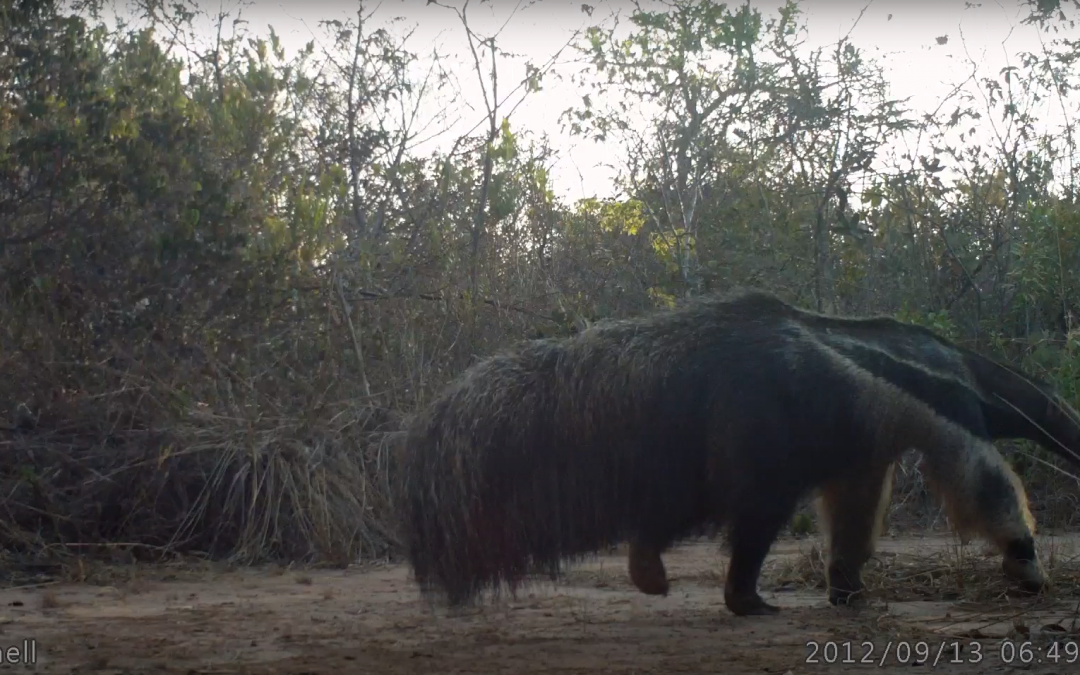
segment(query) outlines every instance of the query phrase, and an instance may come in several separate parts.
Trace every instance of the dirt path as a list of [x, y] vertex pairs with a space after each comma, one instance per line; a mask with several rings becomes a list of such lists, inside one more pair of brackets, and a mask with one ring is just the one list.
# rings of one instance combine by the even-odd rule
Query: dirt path
[[[1042, 674], [1080, 672], [1077, 596], [1072, 590], [1042, 600], [991, 598], [981, 603], [919, 600], [920, 581], [892, 581], [893, 590], [912, 589], [910, 600], [875, 604], [859, 612], [831, 608], [820, 590], [799, 581], [798, 563], [805, 564], [812, 541], [780, 541], [769, 561], [763, 591], [784, 609], [779, 617], [738, 619], [725, 610], [722, 599], [724, 559], [713, 542], [695, 542], [666, 555], [674, 591], [666, 598], [645, 597], [628, 585], [624, 556], [611, 556], [575, 569], [558, 587], [539, 587], [510, 602], [457, 616], [423, 610], [404, 567], [390, 566], [311, 572], [252, 570], [202, 575], [141, 571], [114, 586], [66, 584], [0, 591], [0, 670], [22, 671], [7, 664], [11, 648], [36, 647], [37, 673], [259, 673], [348, 675], [352, 673], [698, 673], [931, 672], [1025, 672]], [[898, 570], [900, 560], [925, 560], [956, 548], [949, 538], [884, 540], [880, 557]], [[1080, 537], [1054, 538], [1058, 559], [1080, 550]], [[1002, 639], [1011, 633], [1017, 641], [1013, 665], [1002, 664]], [[933, 661], [941, 644], [949, 646], [936, 665], [911, 666], [927, 648]], [[1061, 629], [1068, 633], [1055, 653], [1045, 634]], [[1021, 614], [1031, 633], [1017, 635], [1010, 616]], [[954, 645], [979, 644], [982, 653], [960, 652], [957, 666]], [[1018, 649], [1026, 638], [1033, 642], [1031, 655]], [[975, 545], [965, 548], [968, 558], [982, 556]], [[1044, 661], [1021, 668], [1022, 657]], [[841, 663], [846, 657], [875, 663]], [[806, 663], [815, 654], [820, 664]]]

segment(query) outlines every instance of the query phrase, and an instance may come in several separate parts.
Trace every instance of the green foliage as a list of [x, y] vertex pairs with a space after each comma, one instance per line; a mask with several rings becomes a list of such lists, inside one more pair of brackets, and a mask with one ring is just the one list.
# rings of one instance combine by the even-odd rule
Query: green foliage
[[638, 200], [633, 199], [622, 201], [602, 201], [595, 198], [588, 198], [578, 203], [577, 208], [581, 214], [595, 219], [598, 227], [606, 232], [620, 234], [637, 235], [642, 229], [646, 221], [642, 210], [644, 205]]
[[677, 299], [675, 296], [656, 287], [650, 287], [647, 291], [650, 298], [658, 307], [671, 308], [676, 305]]
[[795, 515], [791, 524], [791, 533], [795, 536], [805, 536], [811, 534], [815, 531], [815, 525], [813, 516], [809, 513], [802, 512]]
[[943, 310], [925, 312], [917, 311], [906, 305], [899, 311], [896, 318], [901, 321], [918, 325], [928, 328], [949, 339], [956, 340], [961, 337], [958, 328], [949, 313]]

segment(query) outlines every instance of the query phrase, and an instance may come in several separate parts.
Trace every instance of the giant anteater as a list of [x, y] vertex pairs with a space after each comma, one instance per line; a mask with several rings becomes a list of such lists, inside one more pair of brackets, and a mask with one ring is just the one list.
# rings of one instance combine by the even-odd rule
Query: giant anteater
[[398, 497], [408, 558], [424, 596], [440, 592], [452, 606], [473, 601], [483, 590], [515, 589], [531, 574], [558, 575], [564, 562], [582, 558], [615, 541], [630, 540], [630, 576], [644, 593], [665, 593], [668, 587], [660, 553], [705, 523], [727, 529], [731, 548], [724, 603], [737, 616], [778, 612], [761, 598], [756, 588], [764, 557], [801, 499], [817, 491], [830, 537], [830, 601], [844, 602], [861, 589], [860, 569], [872, 553], [895, 462], [906, 449], [918, 450], [960, 533], [985, 537], [1003, 553], [1003, 572], [1033, 592], [1046, 584], [1033, 540], [1034, 524], [1021, 483], [989, 441], [1010, 436], [1031, 438], [1080, 465], [1080, 417], [1045, 384], [949, 342], [926, 329], [883, 318], [836, 318], [804, 311], [761, 291], [743, 291], [724, 296], [707, 297], [641, 318], [597, 324], [569, 339], [534, 341], [474, 365], [413, 419], [405, 435]]

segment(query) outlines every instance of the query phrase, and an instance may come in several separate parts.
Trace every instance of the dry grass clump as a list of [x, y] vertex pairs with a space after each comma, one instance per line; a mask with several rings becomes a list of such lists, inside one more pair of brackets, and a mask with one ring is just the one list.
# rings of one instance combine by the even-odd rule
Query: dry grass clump
[[400, 421], [388, 410], [354, 401], [281, 403], [282, 390], [233, 376], [214, 379], [200, 387], [164, 384], [147, 369], [135, 369], [84, 380], [85, 388], [53, 386], [54, 399], [0, 431], [0, 547], [6, 551], [6, 567], [37, 564], [42, 560], [111, 553], [126, 547], [133, 559], [159, 559], [176, 554], [192, 554], [249, 563], [274, 558], [330, 560], [345, 564], [361, 556], [383, 556], [395, 545], [386, 499], [390, 467], [390, 448]]

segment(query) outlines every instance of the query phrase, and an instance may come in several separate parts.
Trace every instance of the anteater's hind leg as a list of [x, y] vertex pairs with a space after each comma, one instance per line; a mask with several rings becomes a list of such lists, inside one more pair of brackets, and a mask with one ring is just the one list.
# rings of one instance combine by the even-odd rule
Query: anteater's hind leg
[[719, 513], [713, 505], [715, 490], [710, 491], [705, 473], [683, 466], [673, 469], [662, 465], [654, 470], [656, 475], [691, 475], [696, 481], [682, 481], [667, 486], [651, 483], [653, 476], [647, 472], [643, 474], [651, 484], [640, 492], [653, 498], [649, 501], [641, 500], [636, 504], [635, 525], [629, 540], [628, 568], [631, 580], [641, 592], [650, 595], [668, 595], [669, 584], [662, 555], [678, 541], [702, 529], [703, 525], [716, 521]]
[[678, 540], [699, 528], [700, 513], [695, 513], [693, 517], [688, 518], [684, 527], [668, 530], [660, 531], [655, 527], [637, 532], [630, 540], [629, 545], [628, 565], [630, 577], [635, 586], [643, 593], [651, 595], [667, 595], [669, 591], [669, 584], [662, 556]]
[[788, 523], [795, 509], [798, 494], [791, 494], [781, 485], [762, 485], [755, 489], [745, 489], [741, 491], [746, 497], [733, 506], [730, 522], [730, 536], [731, 556], [725, 586], [725, 604], [731, 612], [739, 616], [777, 614], [780, 608], [764, 602], [757, 590], [758, 581], [764, 560], [783, 527]]
[[661, 556], [667, 546], [657, 542], [651, 542], [638, 535], [630, 541], [628, 561], [629, 573], [632, 583], [643, 593], [651, 595], [667, 595], [669, 590], [669, 583], [666, 574], [666, 570]]
[[863, 589], [862, 568], [874, 553], [878, 536], [890, 501], [894, 464], [881, 462], [868, 471], [834, 481], [824, 487], [818, 500], [819, 520], [828, 540], [828, 569], [829, 601], [833, 604], [853, 604], [859, 600]]
[[1034, 535], [1035, 524], [1022, 483], [997, 450], [990, 444], [970, 437], [966, 443], [946, 444], [924, 454], [923, 463], [928, 482], [943, 499], [948, 514], [958, 532], [966, 541], [972, 534], [984, 537], [1003, 554], [1002, 568], [1006, 576], [1019, 584], [1022, 589], [1034, 593], [1043, 589], [1047, 582], [1035, 548]]

